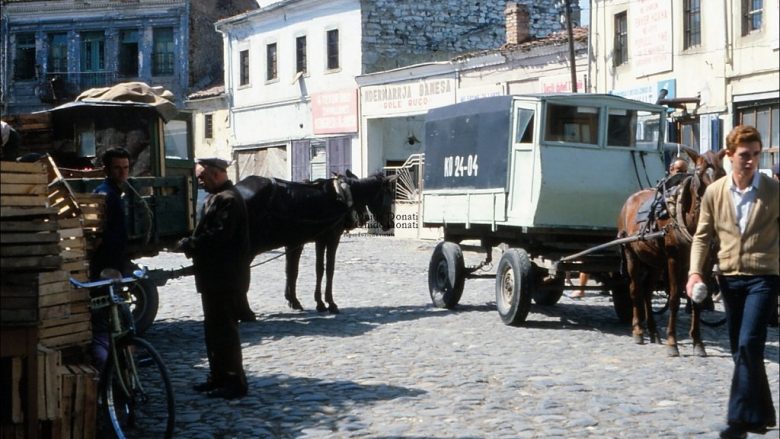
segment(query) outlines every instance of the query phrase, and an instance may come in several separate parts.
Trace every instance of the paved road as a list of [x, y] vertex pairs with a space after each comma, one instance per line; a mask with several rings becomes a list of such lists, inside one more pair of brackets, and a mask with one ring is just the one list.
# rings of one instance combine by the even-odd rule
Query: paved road
[[[637, 438], [714, 438], [723, 426], [732, 366], [724, 328], [704, 329], [709, 358], [694, 357], [686, 329], [689, 319], [683, 314], [680, 330], [682, 357], [669, 359], [661, 345], [633, 345], [627, 325], [617, 323], [608, 297], [592, 293], [580, 301], [564, 297], [555, 307], [533, 307], [526, 327], [507, 327], [496, 313], [493, 280], [469, 280], [457, 312], [432, 308], [427, 291], [427, 267], [434, 243], [387, 238], [345, 237], [339, 250], [334, 296], [343, 313], [323, 316], [315, 311], [312, 296], [314, 282], [313, 247], [305, 248], [298, 294], [307, 310], [302, 313], [289, 311], [284, 300], [284, 257], [252, 269], [251, 304], [260, 316], [257, 323], [241, 324], [244, 361], [250, 388], [249, 396], [237, 401], [209, 400], [191, 390], [191, 385], [204, 379], [207, 371], [202, 336], [202, 312], [192, 277], [173, 280], [161, 290], [161, 310], [148, 338], [159, 348], [171, 370], [177, 397], [177, 436], [187, 438]], [[767, 349], [767, 364], [776, 410], [780, 401], [778, 371], [778, 329], [771, 327]], [[188, 262], [179, 254], [164, 254], [144, 261], [153, 268], [176, 268]], [[776, 429], [765, 437], [779, 437]], [[268, 254], [257, 257], [256, 262], [269, 258]]]

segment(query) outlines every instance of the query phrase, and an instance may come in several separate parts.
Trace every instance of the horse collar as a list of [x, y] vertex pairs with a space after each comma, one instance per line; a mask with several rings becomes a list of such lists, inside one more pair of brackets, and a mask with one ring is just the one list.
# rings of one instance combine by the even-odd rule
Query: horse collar
[[332, 179], [334, 189], [336, 194], [337, 200], [344, 203], [348, 208], [352, 208], [354, 203], [350, 186], [341, 176]]

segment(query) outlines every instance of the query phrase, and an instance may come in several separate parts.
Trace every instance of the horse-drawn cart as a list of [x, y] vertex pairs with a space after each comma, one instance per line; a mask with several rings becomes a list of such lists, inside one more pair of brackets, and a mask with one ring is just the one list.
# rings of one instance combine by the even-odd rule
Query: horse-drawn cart
[[[544, 305], [554, 305], [562, 296], [566, 271], [585, 272], [611, 292], [615, 309], [620, 320], [630, 320], [631, 311], [627, 282], [621, 277], [616, 222], [621, 206], [628, 196], [640, 189], [654, 186], [664, 175], [663, 144], [666, 108], [609, 95], [579, 94], [501, 96], [475, 100], [431, 110], [426, 119], [426, 154], [423, 199], [423, 222], [426, 227], [443, 227], [444, 240], [435, 247], [429, 266], [429, 289], [434, 306], [452, 308], [458, 304], [467, 278], [496, 277], [496, 307], [503, 321], [512, 325], [525, 322], [532, 301]], [[484, 250], [486, 260], [475, 266], [465, 267], [463, 250]], [[483, 268], [491, 264], [492, 249], [500, 244], [504, 249], [495, 274], [484, 274]], [[460, 246], [465, 241], [479, 241], [475, 246]]]

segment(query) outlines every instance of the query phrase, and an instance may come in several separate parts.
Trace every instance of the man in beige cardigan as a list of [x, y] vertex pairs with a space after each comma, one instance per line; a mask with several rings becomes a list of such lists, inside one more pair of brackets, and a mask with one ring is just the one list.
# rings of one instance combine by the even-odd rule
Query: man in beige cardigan
[[745, 438], [748, 432], [761, 433], [776, 425], [776, 415], [764, 364], [764, 351], [771, 306], [778, 291], [780, 268], [780, 184], [757, 171], [762, 144], [760, 134], [754, 127], [741, 125], [734, 128], [727, 137], [727, 154], [732, 164], [732, 171], [725, 177], [708, 186], [702, 200], [699, 222], [692, 243], [687, 294], [692, 297], [695, 284], [703, 281], [701, 275], [711, 239], [719, 239], [718, 263], [721, 274], [718, 279], [726, 310], [731, 350], [735, 366], [731, 386], [728, 407], [728, 427], [719, 433], [721, 438]]

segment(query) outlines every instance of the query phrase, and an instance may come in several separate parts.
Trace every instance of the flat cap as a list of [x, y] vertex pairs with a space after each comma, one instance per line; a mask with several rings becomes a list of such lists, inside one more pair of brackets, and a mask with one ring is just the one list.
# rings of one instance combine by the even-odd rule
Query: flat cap
[[229, 162], [223, 159], [213, 157], [211, 158], [202, 158], [194, 160], [198, 164], [205, 166], [215, 167], [226, 171], [229, 165]]

